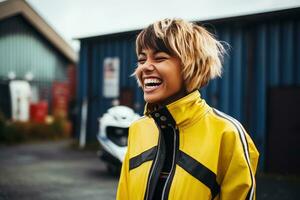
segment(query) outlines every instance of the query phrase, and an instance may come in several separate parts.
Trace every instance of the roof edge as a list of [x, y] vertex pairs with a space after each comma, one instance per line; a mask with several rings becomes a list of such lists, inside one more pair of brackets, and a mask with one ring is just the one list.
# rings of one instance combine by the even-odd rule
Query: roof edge
[[[297, 14], [299, 15], [300, 11], [300, 7], [295, 7], [291, 8], [288, 8], [277, 10], [268, 11], [259, 13], [248, 14], [242, 15], [232, 16], [217, 18], [198, 20], [191, 20], [195, 23], [207, 24], [211, 23], [218, 24], [226, 22], [229, 22], [241, 20], [254, 21], [258, 19], [258, 18], [263, 19], [261, 18], [266, 19], [270, 18], [270, 19], [275, 16], [280, 17], [284, 15]], [[80, 40], [88, 40], [98, 38], [103, 38], [107, 37], [125, 35], [123, 34], [129, 35], [137, 33], [143, 29], [133, 29], [131, 30], [118, 32], [108, 33], [98, 35], [94, 35], [85, 37], [78, 37], [73, 39]]]

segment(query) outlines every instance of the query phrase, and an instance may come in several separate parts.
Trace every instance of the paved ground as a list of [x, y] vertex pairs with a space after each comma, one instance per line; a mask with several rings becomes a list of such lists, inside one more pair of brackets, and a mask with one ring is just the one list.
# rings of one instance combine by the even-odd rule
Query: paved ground
[[257, 200], [296, 200], [300, 199], [299, 197], [300, 183], [300, 177], [298, 176], [294, 176], [272, 175], [266, 175], [258, 174], [257, 179]]
[[110, 200], [115, 199], [115, 193], [117, 185], [117, 178], [107, 174], [105, 167], [98, 159], [95, 152], [80, 151], [70, 148], [70, 141], [65, 141], [61, 142], [51, 142], [29, 145], [23, 145], [5, 148], [0, 148], [0, 200], [81, 200], [85, 199], [90, 200]]
[[[6, 147], [0, 147], [0, 200], [81, 200], [85, 199], [90, 200], [114, 200], [118, 177], [110, 176], [106, 171], [104, 164], [98, 159], [95, 152], [81, 151], [70, 148], [70, 141], [62, 141], [58, 142], [47, 142], [36, 144], [28, 144]], [[300, 181], [299, 177], [290, 177], [274, 175], [257, 175], [257, 200], [266, 199], [275, 200], [289, 200], [298, 199], [298, 192], [300, 188]]]

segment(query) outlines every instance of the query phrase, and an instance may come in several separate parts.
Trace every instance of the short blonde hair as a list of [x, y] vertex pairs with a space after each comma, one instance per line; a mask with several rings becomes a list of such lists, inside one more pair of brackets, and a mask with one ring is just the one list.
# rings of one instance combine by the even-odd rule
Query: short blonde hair
[[138, 56], [144, 49], [150, 49], [165, 52], [180, 59], [182, 64], [182, 74], [187, 92], [190, 92], [198, 89], [204, 86], [212, 79], [218, 76], [221, 76], [222, 68], [222, 61], [225, 50], [222, 44], [210, 33], [202, 26], [179, 19], [163, 19], [165, 20], [158, 21], [150, 25], [139, 33], [136, 40], [136, 52]]

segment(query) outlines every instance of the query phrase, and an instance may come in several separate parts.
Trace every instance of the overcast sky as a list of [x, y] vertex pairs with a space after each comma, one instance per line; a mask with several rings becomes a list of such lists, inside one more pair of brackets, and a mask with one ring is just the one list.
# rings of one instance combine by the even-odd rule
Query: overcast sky
[[190, 20], [202, 20], [211, 19], [270, 11], [300, 6], [300, 0], [164, 0], [76, 0], [26, 0], [45, 20], [59, 34], [78, 51], [79, 43], [72, 38], [84, 37], [103, 34], [131, 30], [144, 27], [156, 20], [168, 17], [175, 17]]

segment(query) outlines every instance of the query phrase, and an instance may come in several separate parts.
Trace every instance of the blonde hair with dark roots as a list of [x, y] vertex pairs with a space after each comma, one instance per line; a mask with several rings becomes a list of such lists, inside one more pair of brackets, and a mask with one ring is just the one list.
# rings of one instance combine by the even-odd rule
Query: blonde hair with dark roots
[[191, 23], [181, 19], [163, 19], [165, 20], [158, 21], [150, 25], [139, 33], [136, 40], [136, 50], [137, 56], [143, 49], [150, 49], [165, 52], [180, 59], [182, 64], [182, 74], [185, 84], [187, 92], [190, 92], [198, 89], [204, 86], [212, 79], [221, 75], [222, 69], [222, 61], [225, 50], [222, 44], [210, 33], [203, 27], [193, 23]]

